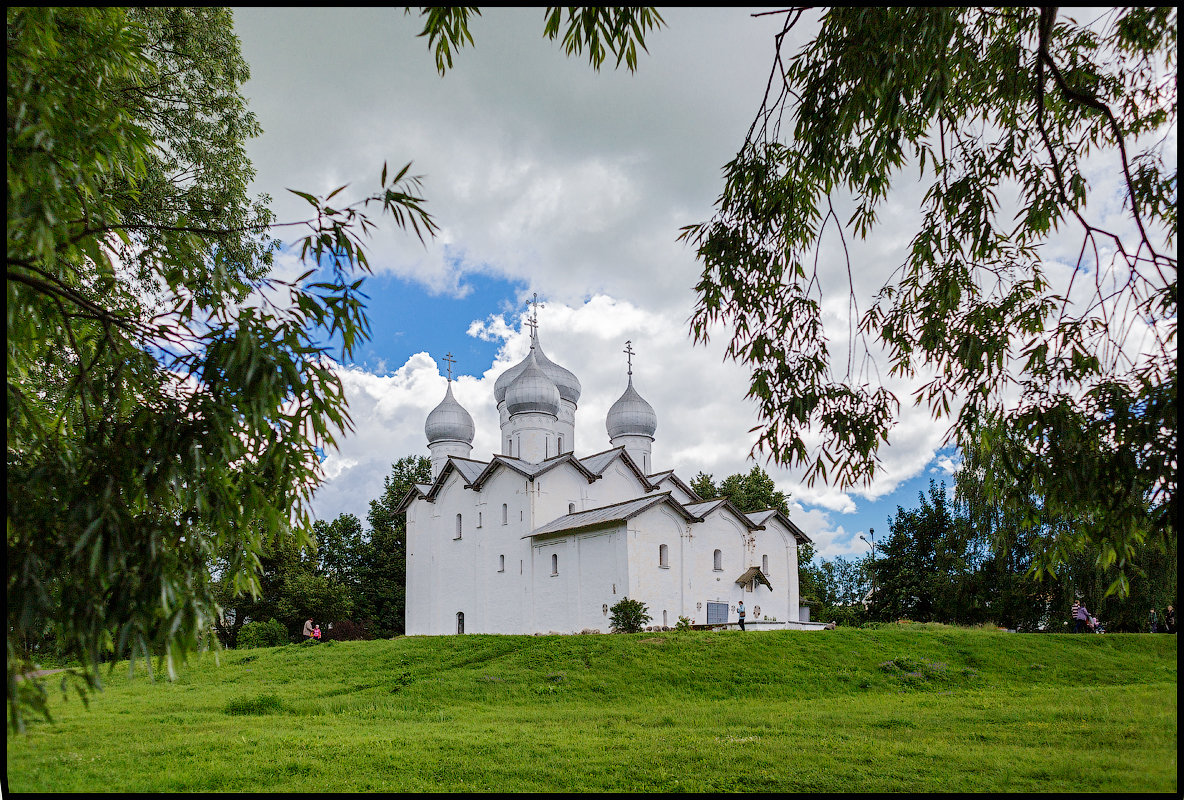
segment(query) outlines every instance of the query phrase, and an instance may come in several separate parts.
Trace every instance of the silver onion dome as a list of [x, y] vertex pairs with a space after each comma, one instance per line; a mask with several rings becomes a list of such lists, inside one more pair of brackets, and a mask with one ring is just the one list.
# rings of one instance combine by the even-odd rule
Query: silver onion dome
[[[578, 379], [572, 372], [550, 360], [543, 351], [538, 339], [537, 330], [532, 332], [532, 347], [538, 366], [557, 388], [561, 398], [577, 404], [582, 392], [582, 387]], [[509, 387], [526, 368], [530, 358], [529, 354], [520, 363], [506, 370], [495, 382], [494, 396], [496, 404], [500, 404], [506, 397]]]
[[454, 398], [449, 381], [446, 395], [442, 402], [428, 414], [425, 424], [425, 431], [429, 444], [441, 441], [460, 441], [471, 444], [475, 435], [475, 426], [472, 417]]
[[554, 382], [541, 368], [537, 361], [534, 349], [527, 357], [525, 368], [511, 381], [504, 395], [508, 413], [512, 416], [519, 413], [530, 412], [546, 413], [557, 417], [561, 394]]
[[611, 407], [606, 418], [606, 426], [610, 440], [623, 435], [643, 435], [653, 438], [657, 427], [656, 413], [650, 404], [634, 389], [630, 375], [627, 388], [620, 398]]

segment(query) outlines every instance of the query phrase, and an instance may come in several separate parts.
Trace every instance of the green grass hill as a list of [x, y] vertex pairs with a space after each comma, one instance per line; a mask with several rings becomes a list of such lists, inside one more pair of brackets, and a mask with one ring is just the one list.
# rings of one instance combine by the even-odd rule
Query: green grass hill
[[12, 791], [1098, 791], [1177, 791], [1176, 637], [1163, 635], [1029, 635], [931, 625], [818, 632], [674, 632], [627, 635], [407, 637], [385, 641], [325, 643], [207, 654], [183, 669], [177, 682], [149, 681], [142, 664], [130, 678], [125, 664], [110, 674], [106, 688], [85, 709], [76, 696], [54, 701], [54, 723], [38, 722], [7, 739], [7, 787]]

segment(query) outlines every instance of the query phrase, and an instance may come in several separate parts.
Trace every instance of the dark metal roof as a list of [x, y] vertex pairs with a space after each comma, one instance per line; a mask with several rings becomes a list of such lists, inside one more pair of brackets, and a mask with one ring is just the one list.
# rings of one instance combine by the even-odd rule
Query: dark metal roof
[[666, 471], [646, 476], [650, 483], [657, 487], [664, 481], [669, 479], [690, 496], [693, 502], [701, 501], [702, 499], [692, 488], [678, 477], [673, 470], [666, 470]]
[[800, 544], [813, 542], [793, 521], [776, 509], [766, 509], [764, 510], [752, 513], [746, 515], [749, 519], [761, 527], [765, 527], [770, 520], [775, 519], [783, 524], [797, 540]]
[[628, 520], [653, 506], [666, 503], [689, 521], [701, 521], [671, 497], [669, 492], [664, 492], [596, 508], [565, 515], [541, 526], [522, 538], [526, 538], [580, 529], [598, 527]]

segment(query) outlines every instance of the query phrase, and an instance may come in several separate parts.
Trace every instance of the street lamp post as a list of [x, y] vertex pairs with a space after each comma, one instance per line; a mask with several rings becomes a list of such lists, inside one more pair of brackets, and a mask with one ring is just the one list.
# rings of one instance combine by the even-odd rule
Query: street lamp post
[[870, 541], [861, 534], [859, 534], [859, 538], [871, 546], [871, 567], [872, 589], [872, 597], [874, 602], [875, 588], [875, 551], [874, 528], [869, 528]]

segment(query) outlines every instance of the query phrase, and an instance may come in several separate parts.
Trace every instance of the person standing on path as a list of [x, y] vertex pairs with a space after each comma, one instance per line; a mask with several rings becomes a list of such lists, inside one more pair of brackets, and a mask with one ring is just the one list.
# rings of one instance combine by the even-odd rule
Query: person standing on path
[[1149, 628], [1151, 633], [1158, 633], [1158, 622], [1157, 613], [1155, 609], [1151, 607], [1149, 615]]
[[1176, 634], [1176, 625], [1175, 614], [1173, 606], [1169, 604], [1166, 609], [1165, 614], [1165, 632], [1171, 634]]
[[1085, 631], [1089, 618], [1089, 613], [1087, 607], [1082, 603], [1075, 602], [1074, 607], [1075, 633], [1081, 633]]
[[738, 604], [737, 608], [740, 630], [745, 631], [745, 625], [746, 611], [742, 599]]
[[304, 624], [302, 634], [305, 641], [313, 638], [313, 621], [310, 617]]

